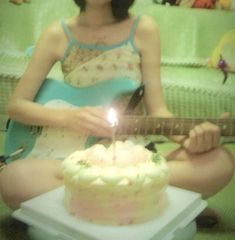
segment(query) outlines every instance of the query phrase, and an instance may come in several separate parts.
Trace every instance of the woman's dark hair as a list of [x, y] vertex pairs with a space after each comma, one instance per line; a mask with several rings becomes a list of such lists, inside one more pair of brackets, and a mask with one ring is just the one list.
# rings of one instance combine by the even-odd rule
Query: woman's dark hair
[[[118, 20], [122, 20], [128, 17], [129, 16], [129, 12], [128, 11], [130, 7], [134, 2], [136, 0], [112, 0], [111, 3], [113, 13], [114, 17]], [[78, 7], [79, 6], [81, 11], [85, 11], [86, 5], [86, 1], [84, 0], [74, 0], [74, 1]]]

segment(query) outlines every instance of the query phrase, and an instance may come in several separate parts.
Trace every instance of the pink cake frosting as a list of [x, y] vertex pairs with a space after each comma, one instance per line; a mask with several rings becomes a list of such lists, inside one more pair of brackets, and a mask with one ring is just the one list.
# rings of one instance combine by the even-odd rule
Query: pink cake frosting
[[153, 219], [160, 213], [166, 203], [165, 198], [165, 189], [168, 183], [169, 171], [165, 160], [159, 153], [153, 153], [140, 145], [136, 145], [129, 141], [122, 142], [118, 141], [107, 148], [101, 144], [97, 144], [88, 149], [72, 153], [63, 163], [63, 171], [65, 183], [65, 204], [67, 211], [81, 219], [100, 224], [121, 225], [140, 223]]

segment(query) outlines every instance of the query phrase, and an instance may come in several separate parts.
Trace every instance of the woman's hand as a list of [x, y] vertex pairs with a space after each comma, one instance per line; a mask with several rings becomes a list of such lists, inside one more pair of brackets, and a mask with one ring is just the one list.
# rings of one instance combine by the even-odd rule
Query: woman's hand
[[72, 131], [80, 133], [78, 134], [90, 135], [100, 137], [110, 137], [112, 133], [112, 130], [110, 124], [107, 119], [107, 111], [105, 108], [99, 107], [85, 107], [77, 109], [69, 110], [65, 112], [65, 127], [71, 130]]
[[187, 150], [192, 153], [202, 153], [210, 150], [216, 147], [220, 144], [220, 128], [214, 124], [213, 124], [209, 122], [205, 122], [201, 124], [196, 126], [191, 130], [190, 130], [188, 138], [185, 139], [182, 145]]

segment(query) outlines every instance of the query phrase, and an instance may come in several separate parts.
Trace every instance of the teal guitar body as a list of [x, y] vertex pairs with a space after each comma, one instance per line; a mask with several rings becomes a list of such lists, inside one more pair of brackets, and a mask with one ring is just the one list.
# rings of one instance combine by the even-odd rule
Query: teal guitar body
[[[92, 106], [111, 106], [114, 101], [119, 98], [123, 96], [132, 94], [139, 86], [138, 82], [128, 79], [114, 79], [102, 82], [92, 86], [79, 88], [70, 85], [58, 80], [50, 79], [46, 79], [43, 84], [35, 99], [35, 102], [44, 105], [50, 101], [58, 99], [69, 103], [77, 107]], [[31, 152], [40, 133], [40, 127], [31, 126], [27, 125], [11, 120], [9, 123], [8, 128], [6, 133], [5, 148], [4, 155], [9, 156], [13, 153], [19, 149], [23, 149], [20, 154], [17, 155], [17, 158], [24, 158]], [[87, 140], [87, 145], [92, 145], [94, 139], [90, 136]], [[7, 162], [11, 161], [10, 157]]]

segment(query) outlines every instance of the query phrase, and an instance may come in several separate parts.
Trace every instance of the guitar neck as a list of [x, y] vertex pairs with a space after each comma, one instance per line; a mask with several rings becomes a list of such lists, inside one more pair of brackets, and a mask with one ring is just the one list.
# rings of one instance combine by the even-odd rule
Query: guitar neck
[[221, 130], [221, 136], [235, 136], [235, 119], [202, 119], [180, 118], [159, 118], [146, 116], [130, 115], [124, 115], [120, 117], [119, 122], [117, 129], [117, 134], [122, 135], [154, 135], [156, 134], [169, 136], [170, 135], [188, 135], [189, 131], [195, 126], [206, 121], [210, 122], [218, 126]]

